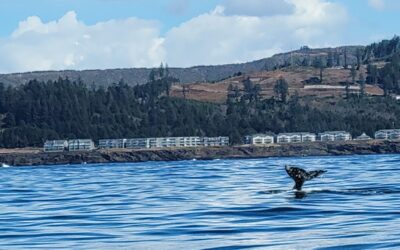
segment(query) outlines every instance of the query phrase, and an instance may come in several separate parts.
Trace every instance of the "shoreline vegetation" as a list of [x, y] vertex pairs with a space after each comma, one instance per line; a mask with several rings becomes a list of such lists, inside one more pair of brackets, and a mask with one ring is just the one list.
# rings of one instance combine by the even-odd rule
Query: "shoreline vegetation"
[[159, 161], [202, 160], [225, 159], [237, 159], [275, 157], [327, 156], [351, 155], [360, 154], [391, 154], [400, 153], [400, 141], [378, 140], [371, 140], [367, 141], [318, 142], [282, 144], [275, 144], [263, 146], [252, 146], [248, 145], [215, 147], [179, 148], [157, 149], [149, 149], [133, 150], [121, 149], [109, 150], [99, 149], [91, 151], [65, 152], [60, 152], [48, 153], [36, 148], [18, 149], [0, 149], [0, 163], [6, 164], [12, 166], [63, 165], [61, 164], [104, 163], [117, 163], [136, 162]]

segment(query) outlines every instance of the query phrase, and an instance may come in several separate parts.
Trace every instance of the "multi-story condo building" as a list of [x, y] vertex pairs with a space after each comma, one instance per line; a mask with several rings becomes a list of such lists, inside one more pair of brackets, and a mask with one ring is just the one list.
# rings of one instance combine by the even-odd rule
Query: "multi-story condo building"
[[352, 140], [352, 137], [350, 133], [345, 131], [325, 131], [327, 132], [320, 133], [319, 136], [320, 141], [343, 141]]
[[68, 148], [68, 144], [67, 140], [47, 140], [45, 143], [43, 148], [44, 152], [61, 152], [67, 149]]
[[274, 135], [272, 134], [256, 134], [252, 135], [249, 135], [245, 136], [245, 144], [260, 145], [274, 144]]
[[71, 151], [89, 151], [94, 149], [94, 142], [90, 139], [75, 139], [73, 140], [69, 140], [68, 143], [68, 150]]

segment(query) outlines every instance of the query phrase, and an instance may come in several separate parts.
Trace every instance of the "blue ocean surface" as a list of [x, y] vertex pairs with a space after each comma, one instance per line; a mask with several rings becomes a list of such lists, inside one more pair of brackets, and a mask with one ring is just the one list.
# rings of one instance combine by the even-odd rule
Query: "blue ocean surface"
[[[0, 168], [0, 249], [222, 249], [400, 249], [400, 155], [374, 155], [368, 156], [278, 158], [231, 160], [193, 161], [49, 166]], [[303, 193], [297, 193], [291, 190], [293, 182], [283, 169], [285, 164], [295, 165], [307, 169], [325, 169], [329, 171], [321, 177], [305, 183]]]

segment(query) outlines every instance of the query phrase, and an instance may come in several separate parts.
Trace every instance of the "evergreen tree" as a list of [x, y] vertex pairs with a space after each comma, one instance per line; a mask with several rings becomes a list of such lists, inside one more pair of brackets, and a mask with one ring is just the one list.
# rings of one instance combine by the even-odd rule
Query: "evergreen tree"
[[168, 77], [166, 78], [170, 77], [170, 71], [167, 63], [165, 66], [165, 70], [164, 71], [165, 77]]
[[361, 49], [357, 49], [356, 53], [357, 63], [357, 68], [355, 69], [360, 70], [361, 64]]
[[362, 70], [359, 74], [359, 78], [360, 90], [360, 96], [363, 97], [364, 97], [365, 93], [365, 78], [363, 73]]
[[377, 85], [378, 81], [378, 69], [376, 65], [374, 65], [368, 64], [367, 69], [367, 77], [366, 82], [369, 84]]
[[281, 101], [285, 103], [287, 99], [288, 93], [288, 84], [286, 80], [282, 77], [278, 79], [274, 87], [274, 90], [275, 92], [278, 96]]
[[355, 80], [357, 73], [356, 68], [354, 64], [352, 64], [350, 72], [351, 80], [352, 78], [352, 82], [353, 86], [355, 84]]
[[164, 72], [165, 72], [164, 68], [163, 63], [161, 63], [158, 70], [158, 74], [159, 78], [164, 78]]
[[338, 51], [336, 50], [334, 54], [335, 62], [336, 62], [336, 66], [341, 66], [340, 55]]
[[314, 63], [313, 61], [313, 66], [318, 69], [319, 69], [319, 78], [321, 84], [323, 81], [323, 72], [326, 66], [326, 64], [322, 58], [320, 56], [319, 58], [315, 58]]
[[350, 85], [348, 81], [346, 81], [345, 91], [346, 93], [346, 99], [349, 99], [350, 97]]
[[327, 60], [327, 67], [329, 68], [333, 67], [334, 63], [334, 56], [332, 51], [330, 50], [329, 49]]

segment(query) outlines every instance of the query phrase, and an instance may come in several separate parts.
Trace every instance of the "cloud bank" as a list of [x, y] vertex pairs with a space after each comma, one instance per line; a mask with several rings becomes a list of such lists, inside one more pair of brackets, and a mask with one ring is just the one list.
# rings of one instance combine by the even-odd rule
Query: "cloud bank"
[[339, 44], [341, 40], [341, 28], [346, 22], [348, 15], [345, 9], [339, 4], [323, 0], [232, 0], [223, 2], [213, 10], [193, 18], [160, 35], [160, 22], [131, 18], [120, 20], [111, 20], [90, 25], [81, 22], [74, 11], [70, 11], [58, 20], [45, 23], [37, 16], [32, 16], [21, 22], [16, 30], [8, 37], [0, 39], [0, 73], [45, 70], [122, 68], [137, 67], [154, 67], [165, 61], [171, 66], [188, 66], [244, 62], [270, 56], [276, 53], [297, 48], [302, 45], [317, 46], [327, 46]]
[[39, 17], [30, 17], [20, 23], [18, 28], [14, 31], [10, 37], [0, 42], [0, 55], [1, 59], [0, 68], [2, 72], [73, 69], [96, 68], [141, 67], [159, 64], [165, 57], [165, 52], [162, 47], [163, 39], [159, 34], [158, 23], [132, 18], [124, 20], [112, 20], [105, 22], [100, 22], [92, 26], [88, 26], [78, 20], [74, 11], [67, 13], [59, 20], [43, 24]]

